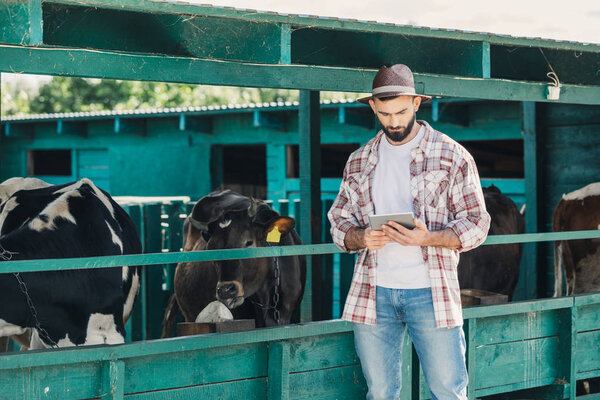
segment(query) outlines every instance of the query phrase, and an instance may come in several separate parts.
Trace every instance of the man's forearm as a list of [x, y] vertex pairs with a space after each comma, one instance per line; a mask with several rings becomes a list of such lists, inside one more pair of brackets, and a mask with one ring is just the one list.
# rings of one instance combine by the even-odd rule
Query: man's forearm
[[347, 232], [344, 238], [344, 243], [345, 247], [349, 250], [357, 250], [366, 247], [364, 240], [364, 229], [356, 227], [351, 227]]
[[442, 247], [450, 249], [457, 249], [461, 247], [461, 242], [457, 234], [456, 234], [452, 229], [448, 228], [440, 231], [430, 231], [429, 234], [430, 234], [426, 244], [427, 246]]

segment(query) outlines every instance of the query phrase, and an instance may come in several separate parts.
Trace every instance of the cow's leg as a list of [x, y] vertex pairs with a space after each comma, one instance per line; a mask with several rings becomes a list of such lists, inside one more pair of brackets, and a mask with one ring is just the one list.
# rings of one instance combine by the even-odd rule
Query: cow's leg
[[564, 271], [563, 248], [563, 241], [556, 241], [554, 248], [554, 261], [555, 285], [555, 289], [553, 297], [558, 297], [562, 296], [563, 275]]
[[31, 336], [32, 330], [28, 327], [25, 332], [19, 335], [15, 335], [11, 338], [21, 346], [21, 350], [29, 350], [29, 349], [31, 345]]

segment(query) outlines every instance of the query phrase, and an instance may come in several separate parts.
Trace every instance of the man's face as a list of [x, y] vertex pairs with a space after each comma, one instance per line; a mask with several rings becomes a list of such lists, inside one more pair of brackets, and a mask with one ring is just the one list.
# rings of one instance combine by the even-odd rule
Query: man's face
[[418, 110], [421, 100], [419, 97], [407, 96], [399, 96], [389, 100], [383, 101], [379, 99], [370, 100], [370, 104], [381, 125], [384, 132], [389, 139], [394, 142], [401, 142], [407, 138], [411, 131], [416, 120], [416, 111]]

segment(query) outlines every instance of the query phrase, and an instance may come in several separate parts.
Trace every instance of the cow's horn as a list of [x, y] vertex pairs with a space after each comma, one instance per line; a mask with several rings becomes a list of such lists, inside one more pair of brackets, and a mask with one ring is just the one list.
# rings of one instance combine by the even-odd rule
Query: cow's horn
[[207, 224], [194, 219], [190, 217], [190, 223], [197, 229], [201, 231], [207, 231], [208, 229], [208, 228]]
[[255, 199], [251, 198], [251, 203], [249, 207], [248, 208], [248, 215], [251, 219], [252, 218], [256, 215], [258, 209], [259, 201], [258, 203]]

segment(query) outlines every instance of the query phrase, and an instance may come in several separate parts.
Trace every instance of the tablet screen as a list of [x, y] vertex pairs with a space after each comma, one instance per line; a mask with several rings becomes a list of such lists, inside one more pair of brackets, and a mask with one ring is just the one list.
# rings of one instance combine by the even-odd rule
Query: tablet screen
[[412, 212], [407, 213], [387, 214], [374, 215], [370, 215], [369, 218], [371, 229], [376, 230], [380, 230], [383, 228], [381, 226], [388, 223], [388, 221], [393, 221], [398, 223], [408, 229], [412, 229], [415, 227], [414, 222], [414, 216]]

